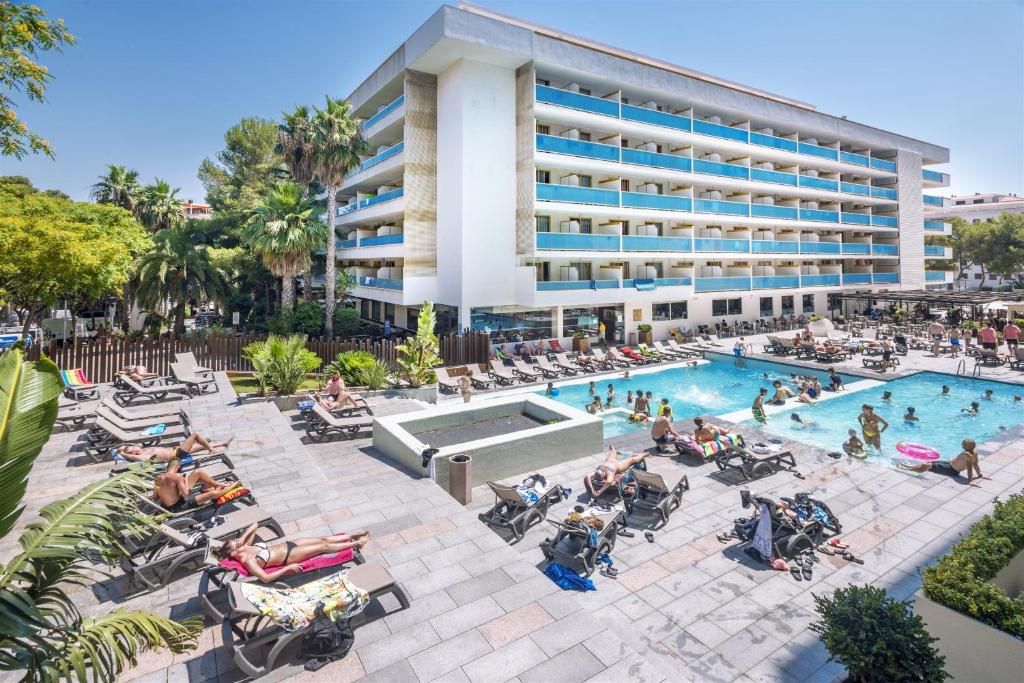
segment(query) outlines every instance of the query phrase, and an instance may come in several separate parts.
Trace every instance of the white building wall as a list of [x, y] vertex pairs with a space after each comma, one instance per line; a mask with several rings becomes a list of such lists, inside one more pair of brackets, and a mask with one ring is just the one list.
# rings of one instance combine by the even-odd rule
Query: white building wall
[[919, 153], [900, 149], [897, 154], [898, 192], [899, 249], [900, 289], [921, 289], [925, 287], [924, 254], [922, 157]]

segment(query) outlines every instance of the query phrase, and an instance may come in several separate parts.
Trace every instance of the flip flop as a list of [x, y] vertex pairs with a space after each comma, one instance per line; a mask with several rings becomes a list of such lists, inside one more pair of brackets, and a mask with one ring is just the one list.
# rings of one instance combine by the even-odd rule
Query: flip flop
[[840, 556], [847, 560], [854, 563], [863, 565], [865, 561], [855, 556], [850, 552], [846, 551]]
[[805, 476], [799, 472], [795, 471], [791, 471], [794, 477], [802, 480], [805, 479]]
[[839, 452], [832, 451], [834, 452], [830, 452], [826, 455], [834, 459], [838, 459], [842, 457], [842, 454]]
[[834, 556], [836, 555], [835, 551], [824, 544], [817, 547], [817, 551], [827, 555]]
[[801, 572], [801, 568], [797, 565], [790, 566], [790, 572], [793, 577], [798, 581], [802, 581], [803, 580]]
[[845, 550], [849, 548], [849, 544], [846, 544], [837, 538], [832, 538], [826, 543], [831, 547], [841, 550]]
[[729, 542], [733, 537], [733, 535], [729, 533], [719, 533], [716, 537], [719, 542], [724, 544]]
[[812, 563], [808, 561], [806, 561], [801, 564], [802, 569], [803, 579], [809, 581], [813, 578]]
[[654, 536], [652, 532], [648, 531], [647, 530], [644, 534], [644, 535], [646, 539], [649, 543], [654, 543]]
[[617, 531], [617, 535], [629, 538], [633, 538], [635, 535], [633, 532], [626, 529], [621, 528]]

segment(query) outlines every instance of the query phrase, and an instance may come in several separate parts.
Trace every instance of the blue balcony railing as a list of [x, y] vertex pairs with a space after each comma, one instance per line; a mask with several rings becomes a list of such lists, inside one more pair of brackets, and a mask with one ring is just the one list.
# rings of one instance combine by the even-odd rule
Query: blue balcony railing
[[794, 174], [764, 169], [750, 168], [750, 180], [752, 180], [794, 186], [798, 184], [797, 176]]
[[795, 141], [768, 135], [757, 132], [750, 132], [750, 142], [759, 145], [792, 152], [798, 152], [798, 143]]
[[837, 150], [816, 145], [800, 142], [798, 145], [798, 149], [800, 153], [811, 155], [832, 160], [838, 160], [838, 154]]
[[842, 253], [852, 255], [870, 255], [871, 245], [866, 243], [844, 243], [842, 246]]
[[692, 286], [692, 279], [688, 277], [678, 277], [674, 278], [659, 278], [655, 279], [655, 284], [658, 286]]
[[793, 288], [800, 287], [800, 276], [753, 276], [752, 281], [753, 289]]
[[362, 125], [362, 130], [366, 131], [393, 111], [404, 104], [404, 93], [394, 100], [365, 121]]
[[841, 244], [837, 242], [800, 242], [800, 254], [841, 254]]
[[362, 276], [357, 279], [358, 285], [366, 287], [386, 289], [402, 291], [403, 287], [403, 280], [379, 278], [366, 276]]
[[871, 218], [868, 214], [846, 213], [841, 214], [841, 220], [843, 224], [864, 225], [870, 225]]
[[382, 246], [398, 244], [402, 244], [404, 239], [404, 234], [394, 234], [390, 235], [369, 237], [359, 240], [359, 247]]
[[748, 142], [748, 131], [706, 121], [697, 120], [693, 120], [693, 132], [725, 139], [744, 142]]
[[617, 117], [619, 116], [619, 106], [618, 102], [585, 95], [538, 84], [536, 88], [536, 97], [538, 101], [590, 112]]
[[643, 193], [621, 192], [621, 203], [623, 207], [657, 209], [689, 212], [693, 209], [690, 198], [669, 195], [663, 195]]
[[799, 242], [792, 241], [758, 240], [754, 240], [750, 242], [752, 253], [775, 253], [798, 254], [800, 245]]
[[694, 171], [699, 173], [744, 179], [749, 178], [749, 168], [747, 167], [718, 162], [709, 161], [696, 158], [693, 162]]
[[404, 193], [404, 188], [397, 188], [397, 189], [371, 197], [362, 200], [358, 202], [345, 205], [336, 209], [336, 216], [342, 216], [372, 206], [384, 203], [402, 197]]
[[947, 277], [947, 271], [925, 271], [926, 281], [945, 281]]
[[749, 290], [751, 287], [751, 277], [707, 277], [705, 278], [697, 278], [695, 282], [695, 292], [702, 292], [725, 291], [734, 290]]
[[872, 277], [872, 282], [875, 284], [899, 284], [899, 273], [874, 273]]
[[888, 171], [893, 173], [897, 173], [897, 166], [895, 162], [872, 157], [870, 160], [870, 167], [881, 170]]
[[748, 216], [750, 204], [719, 200], [695, 199], [694, 202], [694, 212], [711, 213], [729, 215]]
[[620, 280], [581, 280], [577, 281], [540, 281], [536, 282], [536, 291], [542, 291], [594, 290], [603, 289], [618, 289], [620, 286]]
[[619, 195], [618, 191], [593, 188], [588, 188], [574, 186], [536, 183], [537, 200], [555, 201], [612, 206], [619, 206]]
[[694, 248], [696, 252], [719, 252], [742, 253], [750, 253], [750, 244], [749, 240], [735, 239], [703, 238], [696, 238], [694, 241]]
[[872, 244], [871, 246], [873, 255], [890, 255], [894, 256], [899, 254], [898, 245], [877, 244]]
[[336, 240], [335, 244], [336, 250], [351, 248], [355, 248], [357, 245], [357, 239], [348, 239], [346, 240]]
[[942, 172], [935, 171], [926, 169], [922, 169], [922, 176], [924, 180], [932, 181], [937, 182], [943, 182], [944, 176]]
[[550, 233], [538, 232], [536, 236], [537, 249], [575, 250], [608, 251], [620, 251], [619, 235], [604, 235], [577, 233]]
[[839, 222], [839, 212], [826, 210], [810, 209], [805, 209], [801, 208], [799, 214], [801, 220], [831, 222]]
[[927, 195], [923, 195], [923, 200], [924, 204], [931, 206], [943, 206], [943, 199], [942, 197]]
[[691, 171], [691, 160], [687, 157], [638, 150], [627, 148], [621, 148], [621, 161], [624, 163], [677, 170], [687, 172]]
[[621, 109], [621, 118], [679, 130], [692, 131], [692, 122], [690, 118], [626, 104], [622, 104]]
[[557, 153], [604, 160], [619, 161], [619, 147], [549, 135], [536, 134], [536, 146], [538, 151]]
[[641, 251], [690, 252], [692, 248], [692, 242], [690, 238], [669, 237], [624, 235], [622, 239], [622, 251]]
[[898, 218], [894, 216], [871, 215], [871, 226], [888, 227], [894, 228], [898, 227]]
[[374, 166], [402, 152], [404, 148], [404, 140], [389, 148], [384, 150], [369, 158], [357, 166], [353, 173], [358, 173]]
[[808, 187], [832, 191], [838, 191], [839, 185], [837, 181], [828, 179], [803, 175], [799, 175], [799, 185], [802, 187]]
[[927, 256], [932, 256], [945, 257], [945, 249], [943, 246], [929, 245], [924, 245], [924, 254]]
[[868, 167], [870, 164], [870, 159], [868, 156], [844, 151], [840, 151], [840, 161], [847, 163]]
[[924, 220], [924, 230], [931, 231], [944, 232], [945, 228], [945, 224], [941, 221], [935, 220]]
[[846, 193], [864, 196], [870, 196], [870, 186], [862, 184], [846, 182], [845, 181], [840, 183], [840, 191]]
[[798, 218], [798, 209], [794, 207], [764, 205], [758, 204], [750, 204], [751, 216], [755, 217], [784, 219], [795, 220]]
[[870, 273], [847, 273], [842, 275], [842, 283], [845, 285], [854, 285], [871, 284], [872, 277]]
[[840, 286], [840, 274], [817, 274], [815, 275], [800, 275], [800, 282], [801, 286]]
[[872, 197], [890, 200], [897, 200], [898, 194], [895, 189], [882, 187], [870, 187], [870, 194]]

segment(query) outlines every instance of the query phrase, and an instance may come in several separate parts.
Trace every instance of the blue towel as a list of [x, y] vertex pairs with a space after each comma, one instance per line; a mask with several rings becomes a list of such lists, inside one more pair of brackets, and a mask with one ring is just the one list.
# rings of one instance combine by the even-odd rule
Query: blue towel
[[579, 590], [585, 592], [597, 589], [589, 578], [580, 576], [565, 566], [553, 562], [548, 565], [544, 573], [555, 582], [558, 586], [564, 590]]
[[154, 436], [162, 434], [166, 429], [166, 425], [162, 423], [160, 424], [154, 425], [148, 428], [143, 431], [143, 435], [150, 436]]
[[297, 407], [300, 411], [311, 410], [314, 405], [314, 401], [302, 401], [297, 403]]

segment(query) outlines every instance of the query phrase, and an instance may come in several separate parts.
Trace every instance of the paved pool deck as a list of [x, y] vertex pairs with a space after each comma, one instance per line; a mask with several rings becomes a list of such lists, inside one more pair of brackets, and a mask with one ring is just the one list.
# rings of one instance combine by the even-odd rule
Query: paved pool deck
[[[612, 559], [621, 572], [616, 580], [595, 574], [596, 592], [563, 592], [544, 575], [539, 543], [553, 531], [547, 523], [534, 527], [523, 541], [512, 546], [476, 518], [493, 500], [484, 486], [474, 490], [474, 501], [464, 508], [419, 472], [399, 471], [372, 450], [368, 433], [311, 444], [302, 432], [298, 416], [262, 402], [238, 405], [225, 376], [219, 375], [219, 393], [191, 400], [189, 409], [195, 428], [216, 439], [235, 434], [232, 454], [238, 474], [293, 538], [366, 528], [374, 535], [366, 558], [386, 565], [412, 597], [412, 607], [400, 612], [396, 602], [372, 603], [349, 656], [312, 674], [290, 661], [262, 680], [400, 681], [835, 681], [844, 676], [806, 626], [814, 620], [813, 597], [850, 583], [881, 585], [903, 599], [919, 588], [918, 569], [944, 553], [973, 522], [989, 511], [995, 498], [1024, 488], [1024, 423], [1013, 427], [979, 448], [983, 472], [993, 478], [974, 488], [935, 474], [909, 475], [875, 463], [827, 456], [820, 448], [788, 442], [805, 480], [784, 472], [748, 485], [768, 497], [807, 491], [827, 502], [844, 524], [843, 538], [864, 562], [862, 566], [824, 555], [811, 580], [800, 582], [753, 561], [734, 544], [721, 544], [715, 537], [742, 514], [738, 485], [718, 473], [714, 465], [680, 457], [650, 456], [650, 470], [683, 471], [691, 482], [681, 507], [649, 543], [644, 537], [645, 517], [631, 518], [634, 538], [620, 537]], [[206, 626], [196, 651], [186, 654], [148, 653], [121, 681], [236, 681], [242, 678], [221, 640], [219, 625]], [[41, 506], [106, 476], [110, 465], [83, 464], [71, 449], [80, 433], [54, 434], [32, 470], [22, 527], [33, 519]], [[177, 618], [199, 613], [196, 574], [153, 593], [132, 596], [117, 576], [74, 592], [85, 612], [101, 614], [117, 607], [150, 609]], [[599, 453], [540, 471], [550, 480], [573, 488], [571, 499], [551, 508], [550, 519], [561, 519], [584, 493], [582, 477], [603, 459]], [[900, 369], [956, 369], [949, 359], [927, 359], [912, 351]], [[646, 431], [611, 439], [606, 445], [640, 452], [651, 445]], [[378, 415], [420, 409], [414, 400], [373, 399]], [[984, 378], [1022, 382], [1024, 373], [984, 371]], [[748, 441], [757, 439], [756, 430], [743, 428]], [[5, 547], [0, 562], [14, 550]]]

